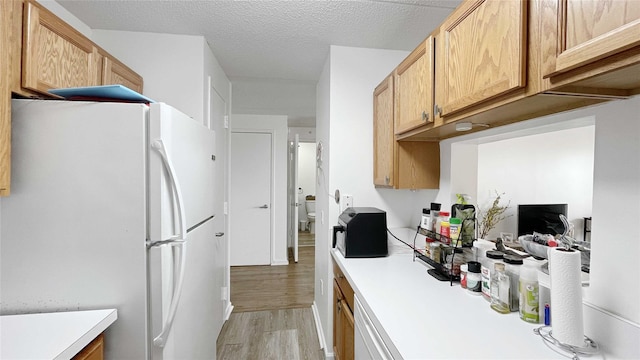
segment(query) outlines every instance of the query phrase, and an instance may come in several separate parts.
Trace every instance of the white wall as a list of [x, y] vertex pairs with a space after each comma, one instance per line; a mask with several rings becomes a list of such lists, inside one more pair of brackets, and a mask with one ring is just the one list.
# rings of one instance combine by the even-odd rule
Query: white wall
[[273, 160], [273, 185], [274, 193], [272, 209], [273, 213], [272, 218], [272, 244], [271, 265], [284, 265], [288, 264], [287, 250], [287, 211], [288, 207], [287, 196], [287, 159], [288, 153], [287, 130], [287, 117], [274, 115], [249, 115], [233, 114], [231, 118], [231, 131], [240, 130], [274, 130], [274, 136], [273, 141], [274, 145], [275, 157]]
[[207, 79], [204, 74], [205, 43], [202, 36], [194, 36], [122, 31], [103, 30], [93, 29], [93, 40], [144, 78], [143, 94], [156, 101], [168, 103], [198, 121], [204, 123], [205, 95], [203, 82]]
[[299, 141], [312, 142], [316, 142], [316, 131], [315, 127], [295, 127], [289, 126], [289, 141], [294, 141], [296, 133], [299, 137]]
[[332, 273], [329, 252], [331, 241], [330, 229], [337, 223], [339, 208], [332, 199], [335, 190], [340, 189], [341, 193], [352, 195], [354, 199], [354, 206], [372, 206], [387, 211], [387, 223], [389, 227], [415, 227], [418, 223], [422, 207], [428, 205], [435, 197], [438, 191], [420, 191], [376, 189], [373, 184], [373, 90], [406, 56], [409, 52], [399, 51], [332, 46], [328, 60], [318, 86], [317, 139], [323, 143], [325, 154], [322, 169], [318, 172], [319, 184], [317, 191], [319, 199], [316, 203], [316, 288], [315, 299], [327, 341], [330, 346], [332, 315], [330, 295]]
[[303, 81], [245, 78], [232, 78], [234, 102], [232, 112], [239, 114], [280, 115], [287, 115], [289, 126], [313, 127], [315, 123], [315, 99], [316, 83], [312, 81]]
[[583, 240], [583, 217], [588, 217], [592, 215], [594, 145], [595, 126], [588, 126], [514, 138], [478, 145], [478, 154], [477, 197], [473, 201], [483, 210], [489, 209], [495, 196], [495, 192], [502, 193], [501, 204], [505, 205], [510, 201], [510, 208], [504, 213], [508, 217], [489, 233], [488, 239], [495, 239], [502, 231], [517, 234], [517, 209], [519, 204], [569, 204], [567, 218], [575, 227], [575, 238]]

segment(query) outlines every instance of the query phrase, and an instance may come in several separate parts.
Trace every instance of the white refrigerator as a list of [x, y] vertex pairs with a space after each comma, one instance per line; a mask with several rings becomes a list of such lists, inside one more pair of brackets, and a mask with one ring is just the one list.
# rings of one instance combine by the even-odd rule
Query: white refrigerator
[[216, 342], [223, 320], [217, 309], [221, 291], [215, 284], [217, 264], [213, 261], [216, 248], [213, 226], [214, 208], [214, 132], [168, 105], [160, 103], [141, 104], [59, 101], [55, 100], [12, 100], [12, 194], [0, 200], [0, 313], [8, 314], [117, 308], [119, 318], [105, 333], [105, 359], [216, 359]]

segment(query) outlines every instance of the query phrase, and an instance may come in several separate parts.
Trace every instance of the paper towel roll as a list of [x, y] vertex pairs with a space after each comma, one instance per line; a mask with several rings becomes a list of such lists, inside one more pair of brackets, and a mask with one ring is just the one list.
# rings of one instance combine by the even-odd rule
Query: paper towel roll
[[583, 306], [582, 301], [581, 276], [581, 255], [579, 251], [562, 249], [563, 248], [552, 248], [549, 252], [549, 271], [551, 287], [550, 291], [551, 305], [551, 318], [552, 336], [557, 340], [564, 344], [575, 346], [584, 346]]

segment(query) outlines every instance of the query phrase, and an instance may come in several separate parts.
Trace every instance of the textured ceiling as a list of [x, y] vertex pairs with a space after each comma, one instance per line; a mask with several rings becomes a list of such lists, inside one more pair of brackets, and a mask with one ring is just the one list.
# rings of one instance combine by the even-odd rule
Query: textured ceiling
[[251, 78], [317, 81], [329, 51], [329, 45], [336, 45], [401, 50], [411, 50], [422, 40], [459, 4], [461, 0], [333, 1], [209, 1], [67, 0], [57, 0], [61, 5], [93, 29], [121, 30], [196, 35], [203, 35], [229, 78]]

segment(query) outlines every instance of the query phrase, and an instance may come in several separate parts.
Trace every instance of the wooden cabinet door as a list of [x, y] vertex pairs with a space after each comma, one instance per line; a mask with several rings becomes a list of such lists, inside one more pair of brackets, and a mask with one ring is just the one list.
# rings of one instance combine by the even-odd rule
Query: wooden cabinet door
[[342, 339], [344, 338], [343, 332], [342, 317], [341, 310], [342, 312], [342, 308], [343, 297], [339, 287], [335, 279], [333, 288], [334, 292], [333, 303], [333, 342], [335, 358], [336, 360], [340, 360], [343, 352], [343, 343]]
[[105, 335], [101, 334], [97, 337], [82, 350], [76, 355], [71, 360], [104, 360], [104, 336]]
[[437, 76], [443, 77], [438, 83], [441, 88], [435, 89], [442, 104], [436, 104], [442, 116], [446, 116], [484, 101], [525, 86], [526, 78], [526, 49], [527, 1], [471, 0], [462, 3], [440, 26], [440, 36], [435, 40], [439, 47], [436, 56]]
[[550, 56], [548, 65], [543, 72], [546, 77], [565, 72], [640, 45], [640, 0], [601, 0], [595, 1], [573, 0], [550, 0], [546, 1], [549, 11], [545, 12], [542, 27], [556, 36], [546, 36], [546, 50]]
[[341, 331], [343, 336], [342, 343], [342, 348], [343, 352], [341, 358], [343, 360], [354, 360], [354, 340], [355, 334], [353, 313], [349, 308], [346, 301], [342, 300], [341, 323], [342, 329]]
[[0, 41], [0, 53], [3, 54], [3, 59], [0, 63], [0, 166], [0, 196], [5, 196], [9, 195], [10, 189], [10, 182], [11, 158], [10, 154], [11, 146], [11, 91], [9, 81], [10, 74], [11, 69], [7, 54], [10, 54], [9, 36], [4, 36], [9, 33], [11, 24], [10, 20], [7, 16], [10, 12], [10, 7], [14, 5], [8, 1], [0, 1]]
[[395, 80], [394, 84], [395, 100], [395, 113], [394, 124], [395, 134], [401, 134], [408, 131], [428, 124], [433, 122], [432, 110], [433, 106], [433, 37], [429, 36], [426, 40], [419, 45], [406, 59], [402, 61], [395, 71]]
[[47, 10], [32, 2], [26, 2], [24, 14], [23, 50], [22, 67], [22, 86], [29, 89], [43, 93], [47, 93], [48, 89], [64, 87], [75, 87], [97, 85], [95, 56], [97, 56], [97, 51], [92, 42], [77, 31]]
[[393, 76], [388, 76], [374, 91], [374, 96], [373, 100], [374, 104], [373, 116], [374, 120], [373, 128], [374, 140], [374, 154], [373, 158], [374, 162], [374, 186], [394, 187], [394, 161], [396, 150], [394, 134], [394, 129]]
[[143, 90], [143, 78], [132, 70], [117, 60], [109, 56], [104, 56], [103, 60], [102, 77], [102, 84], [104, 85], [119, 84], [124, 86], [141, 94]]

